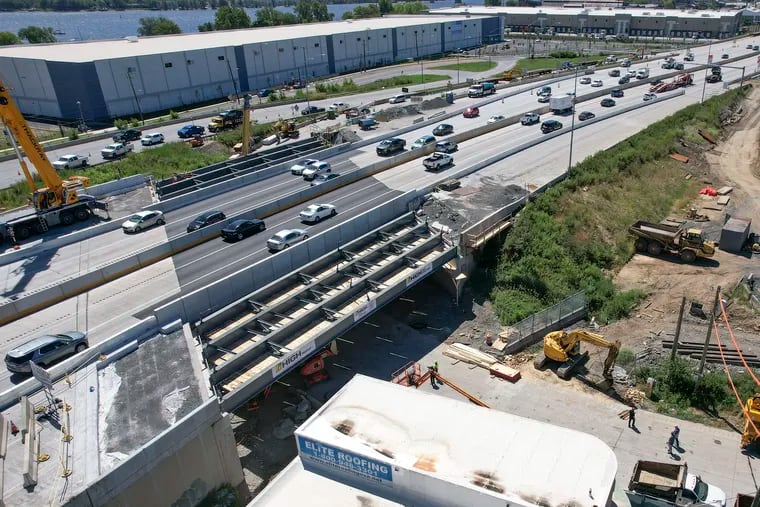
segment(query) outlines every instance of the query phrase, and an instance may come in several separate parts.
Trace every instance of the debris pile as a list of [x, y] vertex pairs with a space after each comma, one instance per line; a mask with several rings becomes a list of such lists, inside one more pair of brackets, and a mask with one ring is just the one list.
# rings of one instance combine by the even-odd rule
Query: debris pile
[[743, 109], [740, 104], [735, 110], [734, 107], [736, 106], [729, 106], [723, 109], [719, 114], [719, 120], [722, 126], [724, 126], [736, 123], [742, 119], [743, 115]]
[[646, 397], [645, 393], [643, 391], [633, 388], [629, 388], [623, 393], [622, 397], [628, 402], [637, 406], [640, 406]]
[[417, 105], [406, 105], [408, 106], [393, 107], [377, 111], [374, 116], [377, 121], [386, 122], [402, 117], [419, 115], [424, 114], [419, 110]]
[[418, 107], [423, 110], [436, 109], [441, 109], [446, 107], [449, 105], [444, 98], [440, 97], [437, 98], [426, 100], [418, 104]]
[[504, 358], [504, 362], [508, 365], [514, 367], [518, 367], [521, 365], [532, 361], [535, 355], [523, 352], [519, 352], [513, 355], [508, 355]]

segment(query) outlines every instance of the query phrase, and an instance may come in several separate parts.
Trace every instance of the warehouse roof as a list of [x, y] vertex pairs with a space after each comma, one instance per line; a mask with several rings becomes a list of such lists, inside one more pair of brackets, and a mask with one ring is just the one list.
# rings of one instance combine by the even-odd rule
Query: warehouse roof
[[587, 14], [595, 16], [604, 16], [629, 15], [635, 17], [675, 17], [692, 19], [697, 18], [708, 18], [717, 19], [736, 16], [740, 11], [734, 10], [713, 11], [681, 10], [673, 9], [615, 8], [598, 7], [588, 8], [537, 7], [499, 7], [469, 6], [434, 10], [433, 13], [459, 15], [467, 14], [482, 15], [533, 15], [544, 14], [558, 16], [576, 16], [580, 14]]
[[[617, 468], [617, 460], [611, 449], [599, 439], [589, 434], [427, 393], [360, 375], [357, 375], [297, 430], [301, 457], [321, 463], [321, 449], [328, 449], [329, 455], [353, 456], [386, 474], [387, 480], [410, 481], [404, 469], [455, 485], [463, 490], [474, 490], [514, 504], [534, 504], [538, 498], [545, 505], [574, 505], [580, 507], [591, 507], [604, 501], [611, 493]], [[306, 441], [319, 442], [316, 447]], [[337, 454], [331, 448], [341, 449]]]
[[428, 15], [418, 16], [389, 16], [378, 18], [307, 24], [245, 29], [148, 37], [130, 37], [122, 39], [66, 42], [64, 43], [4, 46], [0, 48], [0, 57], [24, 58], [66, 62], [86, 62], [114, 58], [120, 58], [188, 51], [219, 47], [231, 47], [249, 44], [290, 40], [295, 37], [315, 37], [372, 30], [385, 29], [471, 19], [469, 15], [447, 17]]

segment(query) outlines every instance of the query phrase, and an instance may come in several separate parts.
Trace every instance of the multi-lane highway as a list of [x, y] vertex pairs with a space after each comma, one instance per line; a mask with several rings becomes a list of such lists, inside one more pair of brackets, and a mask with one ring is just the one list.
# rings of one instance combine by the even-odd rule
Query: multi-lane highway
[[[402, 191], [423, 186], [445, 177], [447, 170], [437, 174], [425, 172], [419, 159], [335, 191], [317, 200], [337, 204], [339, 215], [316, 226], [304, 226], [296, 219], [299, 208], [282, 212], [267, 219], [268, 230], [261, 235], [230, 244], [217, 239], [83, 295], [63, 302], [4, 327], [6, 342], [0, 345], [0, 352], [7, 350], [15, 342], [39, 333], [72, 328], [88, 329], [95, 343], [132, 323], [155, 303], [207, 284], [271, 254], [265, 250], [264, 241], [273, 233], [284, 228], [305, 227], [312, 234], [378, 204]], [[219, 208], [228, 213], [247, 209], [305, 184], [295, 177], [285, 174], [232, 193], [216, 197], [172, 213], [167, 226], [139, 235], [124, 236], [120, 230], [58, 251], [63, 261], [52, 264], [59, 277], [65, 270], [61, 266], [92, 265], [91, 259], [108, 259], [116, 250], [123, 254], [136, 244], [141, 245], [183, 233], [188, 220], [204, 209]], [[575, 161], [609, 146], [686, 105], [700, 101], [704, 72], [695, 74], [695, 85], [687, 89], [686, 95], [656, 103], [656, 107], [647, 107], [580, 129], [575, 135]], [[567, 166], [567, 136], [562, 136], [484, 169], [505, 184], [542, 183], [562, 173]], [[541, 135], [538, 126], [511, 125], [460, 144], [460, 151], [454, 154], [456, 167], [466, 167]], [[508, 117], [540, 106], [532, 92], [537, 86], [533, 85], [524, 92], [501, 101], [501, 97], [482, 107], [480, 118], [466, 119], [459, 115], [445, 121], [455, 126], [455, 132], [484, 124], [491, 115], [500, 114]], [[373, 144], [332, 161], [336, 171], [343, 172], [377, 161]], [[648, 86], [627, 89], [614, 108], [601, 108], [598, 99], [577, 106], [577, 111], [589, 110], [601, 117], [610, 111], [641, 100]], [[573, 81], [572, 77], [553, 84], [554, 94], [573, 90]], [[431, 125], [403, 135], [408, 142], [433, 130]], [[606, 88], [615, 87], [618, 81], [599, 71], [594, 77], [603, 80]], [[756, 58], [752, 56], [732, 65], [754, 70]], [[697, 62], [706, 60], [707, 48], [694, 48]], [[707, 96], [722, 91], [720, 83], [706, 86]], [[738, 77], [742, 71], [727, 69], [724, 73], [726, 81]], [[659, 62], [649, 62], [652, 76], [668, 72], [659, 70]], [[732, 58], [741, 52], [730, 43], [725, 43]], [[456, 106], [462, 108], [479, 100], [459, 100]], [[578, 85], [579, 97], [591, 89], [586, 85]], [[563, 117], [564, 130], [569, 131], [570, 117]], [[727, 51], [716, 44], [712, 51], [717, 54]], [[556, 161], [565, 156], [565, 163]]]

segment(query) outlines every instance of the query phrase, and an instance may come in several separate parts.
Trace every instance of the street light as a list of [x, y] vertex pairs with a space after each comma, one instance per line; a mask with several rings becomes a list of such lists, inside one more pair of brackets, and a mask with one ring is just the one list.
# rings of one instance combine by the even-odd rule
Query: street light
[[300, 46], [303, 52], [305, 72], [305, 92], [307, 104], [307, 110], [311, 115], [311, 111], [309, 97], [309, 92], [308, 90], [309, 86], [308, 64], [306, 50], [305, 46]]
[[574, 135], [575, 109], [577, 88], [578, 66], [575, 67], [574, 88], [572, 100], [573, 101], [572, 108], [571, 130], [570, 139], [570, 144], [568, 166], [568, 173], [572, 166], [572, 161], [573, 145]]
[[237, 84], [232, 71], [230, 63], [228, 58], [224, 58], [227, 65], [230, 76], [232, 81], [236, 99], [236, 103], [238, 103], [240, 99], [238, 92]]
[[87, 126], [85, 122], [81, 105], [81, 102], [77, 99], [76, 103], [78, 107], [80, 119], [80, 122], [78, 128], [80, 132], [86, 132], [87, 130]]
[[459, 54], [460, 49], [458, 47], [457, 50], [457, 54], [456, 52], [457, 60], [457, 84], [461, 83], [460, 82], [460, 52]]
[[418, 38], [418, 31], [414, 29], [415, 38], [415, 42], [417, 58], [419, 61], [421, 69], [421, 80], [423, 87], [423, 94], [425, 91], [424, 72], [424, 68], [423, 63], [420, 57], [419, 51]]
[[132, 78], [132, 73], [134, 69], [128, 66], [127, 74], [130, 85], [133, 95], [134, 99], [136, 103], [140, 118], [143, 126], [145, 125], [143, 114], [141, 108], [140, 102], [137, 95]]

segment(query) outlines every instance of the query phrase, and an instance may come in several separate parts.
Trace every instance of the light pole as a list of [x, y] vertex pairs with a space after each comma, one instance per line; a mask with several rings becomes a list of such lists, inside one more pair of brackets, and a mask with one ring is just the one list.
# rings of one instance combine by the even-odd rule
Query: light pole
[[236, 103], [238, 103], [240, 98], [238, 92], [237, 84], [232, 71], [230, 63], [228, 58], [224, 58], [227, 65], [230, 76], [232, 81], [236, 99]]
[[568, 173], [572, 166], [573, 143], [574, 139], [574, 133], [575, 111], [576, 98], [577, 88], [578, 66], [576, 66], [575, 69], [574, 88], [572, 100], [572, 114], [571, 125], [570, 144], [568, 166]]
[[459, 54], [460, 49], [458, 47], [457, 50], [457, 54], [456, 52], [457, 60], [457, 84], [461, 83], [460, 82], [460, 52]]
[[307, 104], [307, 110], [311, 115], [311, 111], [309, 97], [309, 83], [308, 66], [307, 55], [305, 46], [302, 46], [301, 48], [303, 52], [305, 72], [305, 92]]
[[130, 67], [127, 71], [128, 78], [133, 95], [134, 99], [136, 103], [141, 122], [144, 127], [145, 123], [139, 100], [137, 96], [135, 88], [133, 83], [132, 76], [133, 69]]
[[85, 122], [81, 105], [81, 102], [77, 99], [76, 103], [78, 107], [80, 119], [79, 127], [79, 131], [82, 132], [86, 132], [87, 128], [87, 126]]
[[423, 94], [425, 90], [424, 74], [424, 70], [423, 63], [420, 57], [419, 51], [418, 36], [418, 31], [414, 30], [415, 37], [416, 55], [421, 67], [421, 80], [423, 87]]

